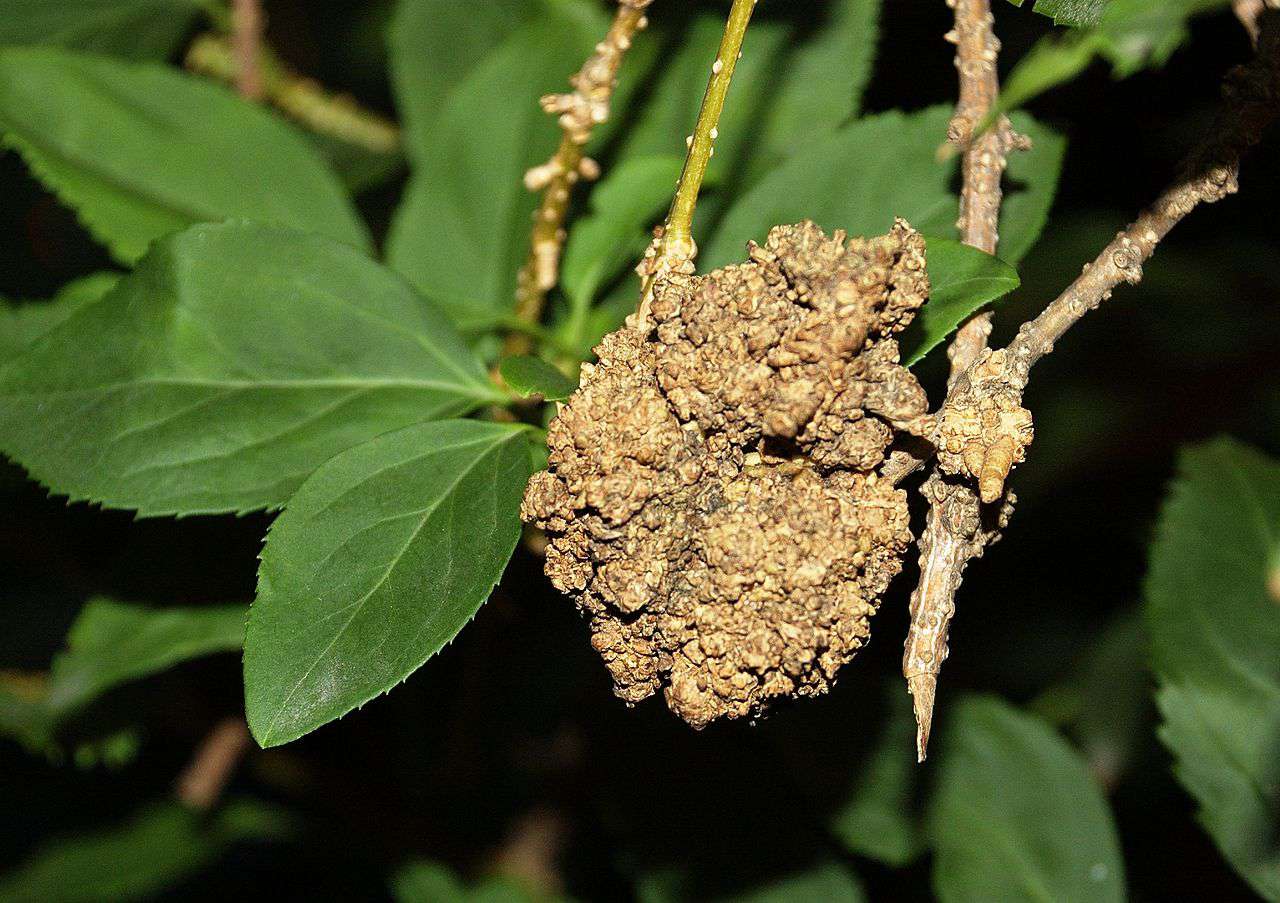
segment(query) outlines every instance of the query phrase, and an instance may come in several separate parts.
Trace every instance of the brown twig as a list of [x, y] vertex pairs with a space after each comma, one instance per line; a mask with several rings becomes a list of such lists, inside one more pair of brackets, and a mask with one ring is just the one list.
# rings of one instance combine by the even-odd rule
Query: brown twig
[[237, 65], [236, 86], [241, 95], [252, 100], [260, 100], [263, 96], [263, 84], [260, 65], [260, 54], [265, 24], [259, 0], [233, 0], [232, 17], [232, 35]]
[[250, 746], [251, 738], [245, 719], [238, 717], [228, 717], [217, 724], [197, 749], [192, 759], [175, 783], [175, 796], [182, 804], [199, 811], [206, 811], [212, 808], [220, 797], [241, 759]]
[[538, 806], [521, 816], [513, 825], [492, 858], [491, 868], [494, 873], [513, 878], [542, 898], [556, 898], [563, 894], [563, 880], [558, 860], [562, 852], [568, 830], [564, 814], [553, 808]]
[[1232, 0], [1233, 11], [1241, 22], [1256, 47], [1259, 36], [1259, 17], [1266, 7], [1266, 0]]
[[[991, 517], [991, 506], [975, 508], [970, 502], [973, 482], [982, 483], [982, 496], [999, 499], [1011, 463], [1019, 459], [1030, 440], [1029, 415], [1018, 407], [1032, 366], [1052, 349], [1071, 326], [1110, 297], [1121, 283], [1137, 284], [1142, 278], [1143, 266], [1166, 235], [1198, 205], [1217, 202], [1238, 190], [1239, 161], [1280, 113], [1280, 12], [1266, 11], [1259, 18], [1258, 51], [1253, 61], [1232, 71], [1224, 82], [1224, 103], [1202, 143], [1189, 155], [1178, 180], [1130, 225], [1117, 236], [1060, 296], [1033, 320], [1023, 325], [1006, 350], [986, 351], [956, 378], [938, 416], [939, 428], [935, 440], [941, 470], [960, 482], [948, 482], [937, 473], [924, 486], [931, 499], [931, 522], [946, 523], [942, 532], [928, 531], [921, 541], [923, 555], [919, 610], [940, 613], [942, 617], [922, 624], [918, 661], [936, 667], [945, 655], [945, 619], [950, 616], [966, 550], [977, 554], [999, 534], [1001, 516]], [[976, 416], [997, 427], [982, 437], [980, 446], [965, 446], [963, 426]], [[921, 686], [916, 705], [932, 704], [933, 686]], [[994, 458], [999, 458], [996, 485], [990, 486]], [[927, 741], [928, 724], [922, 724], [921, 742]], [[926, 604], [925, 593], [939, 598]]]
[[[996, 254], [1004, 172], [1008, 153], [1029, 147], [1025, 138], [1016, 134], [1006, 117], [1001, 116], [993, 127], [974, 139], [974, 130], [998, 101], [999, 87], [997, 64], [1000, 43], [994, 32], [990, 0], [947, 0], [954, 12], [955, 26], [945, 37], [957, 47], [955, 62], [959, 75], [959, 99], [947, 133], [952, 147], [963, 149], [959, 228], [963, 242], [990, 254]], [[947, 483], [935, 473], [923, 487], [931, 506], [920, 542], [921, 577], [910, 603], [912, 620], [904, 651], [903, 669], [917, 718], [917, 754], [922, 762], [926, 751], [939, 671], [947, 652], [947, 633], [954, 611], [954, 599], [965, 566], [995, 537], [997, 531], [981, 531], [981, 507], [972, 488]], [[947, 351], [951, 364], [949, 386], [976, 361], [986, 347], [991, 330], [990, 314], [982, 311], [962, 325]], [[895, 473], [901, 468], [915, 469], [922, 461], [905, 452], [892, 458], [886, 474], [895, 484], [906, 473]]]
[[1257, 56], [1252, 62], [1229, 73], [1223, 88], [1223, 104], [1203, 143], [1193, 151], [1184, 164], [1181, 177], [1100, 253], [1078, 278], [1035, 319], [1023, 325], [1007, 350], [1007, 370], [1012, 384], [1020, 390], [1025, 387], [1031, 366], [1051, 351], [1065, 332], [1088, 312], [1099, 307], [1121, 283], [1137, 284], [1143, 276], [1143, 265], [1170, 231], [1199, 205], [1215, 203], [1238, 191], [1238, 177], [1241, 158], [1261, 140], [1262, 133], [1280, 114], [1280, 12], [1268, 12], [1261, 17]]
[[[1017, 135], [1006, 117], [1000, 117], [996, 124], [975, 140], [972, 133], [998, 101], [999, 82], [996, 68], [1000, 44], [994, 33], [990, 0], [947, 0], [954, 11], [955, 27], [945, 38], [957, 46], [955, 64], [959, 73], [959, 100], [948, 130], [948, 140], [953, 147], [963, 150], [959, 229], [964, 243], [994, 255], [998, 244], [999, 214], [1003, 196], [1001, 183], [1009, 152], [1027, 147], [1025, 138]], [[985, 347], [991, 330], [989, 313], [978, 313], [960, 328], [948, 351], [953, 379], [973, 362]]]
[[[583, 153], [595, 127], [608, 120], [611, 99], [621, 62], [636, 33], [647, 26], [645, 11], [653, 0], [618, 0], [618, 8], [606, 36], [571, 80], [572, 93], [546, 95], [541, 105], [548, 114], [557, 115], [562, 134], [559, 147], [549, 161], [526, 172], [525, 185], [529, 190], [542, 192], [532, 231], [529, 254], [518, 276], [515, 313], [517, 319], [531, 324], [540, 320], [548, 292], [556, 285], [566, 235], [564, 227], [573, 186], [581, 179], [593, 180], [599, 176], [599, 166]], [[511, 332], [504, 343], [505, 354], [528, 353], [533, 342], [528, 334]]]
[[[261, 85], [261, 98], [313, 131], [333, 137], [376, 153], [391, 154], [399, 151], [401, 143], [400, 129], [393, 121], [361, 107], [350, 95], [333, 93], [317, 82], [292, 70], [265, 44], [261, 44], [257, 53]], [[205, 34], [195, 39], [187, 52], [185, 63], [189, 70], [232, 84], [238, 83], [241, 69], [237, 49], [228, 38], [217, 34]]]

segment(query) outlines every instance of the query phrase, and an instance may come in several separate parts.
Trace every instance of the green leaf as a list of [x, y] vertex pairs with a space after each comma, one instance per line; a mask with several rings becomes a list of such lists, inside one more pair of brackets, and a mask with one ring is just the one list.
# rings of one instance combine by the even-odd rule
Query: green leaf
[[602, 300], [588, 309], [579, 324], [570, 320], [563, 306], [553, 307], [555, 334], [570, 355], [580, 360], [587, 360], [592, 354], [593, 349], [606, 333], [615, 331], [623, 326], [627, 316], [635, 311], [640, 297], [640, 280], [635, 274], [629, 274], [615, 285]]
[[524, 427], [467, 421], [420, 424], [390, 433], [342, 453], [319, 468], [291, 500], [271, 530], [261, 558], [257, 599], [251, 610], [245, 650], [246, 711], [253, 734], [264, 747], [286, 743], [352, 710], [401, 682], [452, 639], [476, 613], [498, 581], [520, 535], [519, 503], [531, 469]]
[[[450, 92], [483, 62], [490, 51], [497, 47], [516, 30], [542, 13], [541, 3], [527, 0], [487, 0], [481, 3], [460, 3], [455, 0], [398, 0], [388, 32], [389, 66], [399, 111], [403, 122], [406, 148], [412, 158], [431, 153], [433, 127]], [[565, 59], [563, 75], [566, 79], [574, 63]]]
[[779, 82], [759, 121], [759, 134], [752, 139], [745, 183], [749, 185], [800, 147], [856, 118], [860, 111], [863, 91], [870, 76], [877, 49], [880, 0], [833, 0], [824, 20], [815, 27], [812, 37], [800, 44], [776, 73]]
[[637, 882], [636, 896], [640, 903], [676, 903], [695, 900], [710, 903], [796, 903], [800, 901], [821, 901], [833, 903], [862, 903], [867, 896], [855, 875], [843, 864], [827, 859], [820, 859], [809, 867], [742, 892], [710, 895], [687, 888], [690, 878], [706, 878], [668, 869], [647, 873]]
[[953, 706], [939, 748], [939, 771], [929, 815], [929, 829], [934, 850], [933, 888], [942, 903], [982, 900], [1105, 901], [1125, 899], [1124, 876], [1117, 835], [1108, 806], [1077, 754], [1043, 722], [994, 698], [970, 697]]
[[56, 46], [136, 59], [162, 60], [169, 57], [189, 31], [192, 21], [206, 4], [200, 0], [20, 0], [0, 0], [0, 46]]
[[632, 158], [619, 165], [590, 194], [591, 214], [581, 219], [574, 227], [566, 248], [561, 277], [564, 291], [573, 304], [585, 307], [594, 299], [599, 288], [643, 251], [649, 240], [648, 230], [669, 206], [684, 163], [683, 157], [658, 155]]
[[939, 164], [934, 151], [945, 137], [951, 109], [935, 107], [909, 115], [894, 111], [861, 119], [804, 147], [775, 169], [730, 207], [699, 259], [704, 271], [744, 259], [747, 240], [763, 241], [771, 226], [811, 219], [828, 231], [843, 228], [853, 235], [877, 235], [886, 232], [898, 215], [926, 234], [952, 235], [959, 205], [950, 187], [956, 164]]
[[1154, 713], [1150, 675], [1144, 666], [1148, 653], [1148, 640], [1137, 611], [1126, 610], [1103, 628], [1096, 639], [1063, 680], [1040, 696], [1034, 705], [1036, 711], [1051, 721], [1065, 726], [1076, 742], [1094, 775], [1108, 788], [1115, 787], [1123, 780], [1151, 731]]
[[37, 48], [0, 51], [0, 127], [4, 145], [19, 151], [36, 177], [76, 211], [90, 232], [124, 263], [138, 259], [153, 240], [198, 222], [244, 217], [315, 232], [352, 245], [369, 247], [369, 238], [344, 189], [307, 140], [286, 123], [219, 86], [160, 65], [136, 64], [60, 50]]
[[495, 875], [482, 878], [474, 886], [468, 886], [447, 866], [434, 862], [418, 860], [406, 864], [397, 870], [391, 881], [393, 894], [397, 903], [531, 903], [542, 898], [527, 891], [513, 878], [501, 875]]
[[51, 750], [59, 725], [109, 691], [125, 683], [158, 674], [183, 662], [213, 654], [241, 649], [247, 612], [244, 605], [154, 608], [99, 598], [87, 602], [68, 633], [68, 648], [54, 657], [47, 685], [23, 697], [0, 687], [0, 729], [23, 740], [29, 748]]
[[259, 803], [239, 800], [226, 806], [211, 818], [173, 803], [152, 804], [121, 824], [47, 842], [25, 862], [0, 880], [0, 898], [13, 903], [97, 903], [104, 900], [120, 901], [149, 899], [191, 878], [218, 860], [233, 843], [276, 838], [288, 832], [287, 822], [276, 810]]
[[48, 703], [61, 718], [116, 686], [164, 671], [180, 663], [219, 652], [236, 651], [242, 646], [247, 612], [242, 604], [203, 608], [151, 608], [98, 598], [87, 603], [69, 632], [67, 650], [53, 660]]
[[153, 515], [243, 511], [281, 505], [317, 466], [338, 452], [386, 431], [421, 421], [454, 416], [504, 398], [446, 320], [398, 278], [348, 245], [279, 228], [234, 222], [199, 226], [163, 240], [105, 299], [84, 308], [0, 371], [0, 448], [56, 493]]
[[931, 285], [930, 298], [900, 339], [902, 359], [907, 366], [911, 366], [944, 341], [964, 320], [987, 304], [1015, 290], [1021, 282], [1016, 271], [1002, 260], [951, 239], [927, 238], [926, 258]]
[[370, 149], [343, 138], [316, 132], [309, 132], [306, 137], [350, 194], [358, 195], [384, 184], [403, 173], [406, 167], [406, 162], [403, 152], [399, 149], [389, 152]]
[[577, 381], [567, 376], [554, 366], [540, 358], [525, 355], [505, 358], [499, 366], [501, 376], [510, 388], [522, 397], [539, 396], [546, 401], [562, 401], [568, 398], [577, 387]]
[[754, 889], [750, 892], [735, 896], [736, 903], [794, 903], [798, 901], [828, 901], [832, 903], [862, 903], [866, 896], [860, 883], [847, 866], [830, 860], [819, 862], [808, 869]]
[[1185, 451], [1160, 519], [1146, 583], [1147, 613], [1154, 667], [1160, 687], [1156, 700], [1164, 721], [1159, 736], [1175, 757], [1175, 776], [1200, 805], [1199, 818], [1224, 855], [1259, 894], [1269, 900], [1280, 900], [1280, 633], [1280, 462], [1232, 440], [1221, 439]]
[[657, 155], [635, 157], [620, 163], [590, 194], [591, 213], [574, 225], [566, 247], [561, 273], [562, 288], [569, 302], [565, 341], [571, 344], [580, 341], [588, 309], [602, 286], [615, 277], [630, 263], [637, 261], [650, 240], [649, 229], [668, 207], [684, 162], [682, 157]]
[[1116, 76], [1127, 77], [1145, 68], [1162, 66], [1189, 35], [1188, 23], [1193, 17], [1229, 7], [1231, 0], [1165, 0], [1157, 5], [1145, 0], [1110, 0], [1098, 26], [1098, 31], [1106, 39], [1101, 51], [1114, 67]]
[[1020, 59], [1003, 84], [996, 112], [991, 112], [979, 128], [984, 128], [996, 119], [997, 113], [1015, 110], [1046, 91], [1072, 80], [1087, 69], [1103, 46], [1104, 40], [1093, 30], [1059, 37], [1052, 35], [1043, 38], [1024, 56]]
[[1056, 195], [1067, 148], [1067, 140], [1061, 133], [1038, 122], [1025, 113], [1014, 113], [1011, 118], [1014, 129], [1032, 140], [1031, 150], [1015, 152], [1009, 156], [1005, 179], [1005, 191], [1001, 206], [997, 256], [1016, 267], [1035, 245], [1044, 230]]
[[111, 272], [99, 272], [65, 284], [52, 299], [44, 301], [30, 301], [12, 305], [0, 303], [0, 365], [17, 357], [40, 337], [64, 321], [81, 308], [105, 295], [119, 280], [122, 274]]
[[[1035, 0], [1034, 11], [1052, 18], [1056, 24], [1078, 27], [1097, 25], [1104, 11], [1111, 0]], [[1009, 0], [1016, 6], [1021, 6], [1024, 0]]]
[[57, 752], [54, 735], [56, 726], [49, 710], [43, 699], [45, 687], [27, 683], [17, 684], [10, 675], [0, 674], [0, 733], [18, 740], [31, 754], [42, 753], [52, 756]]
[[[761, 182], [737, 200], [720, 223], [699, 261], [705, 270], [743, 259], [746, 240], [763, 241], [770, 227], [811, 218], [829, 232], [840, 227], [852, 235], [884, 234], [897, 215], [925, 234], [954, 237], [958, 201], [952, 190], [955, 162], [938, 163], [935, 150], [945, 138], [951, 108], [933, 107], [909, 115], [896, 111], [863, 118], [811, 144], [774, 169]], [[1061, 136], [1026, 116], [1015, 121], [1036, 142], [1032, 151], [1012, 156], [1009, 166], [1009, 188], [1000, 221], [1000, 256], [1015, 265], [1033, 246], [1045, 224], [1055, 194], [1066, 146]]]
[[890, 705], [884, 727], [861, 769], [848, 798], [830, 818], [831, 833], [850, 852], [875, 859], [895, 868], [904, 866], [916, 858], [921, 848], [921, 837], [914, 806], [918, 770], [911, 753], [914, 748], [916, 726], [909, 696], [896, 684], [889, 695]]
[[555, 122], [538, 107], [539, 96], [564, 86], [569, 73], [585, 58], [608, 24], [602, 19], [594, 25], [560, 15], [543, 17], [522, 27], [471, 72], [451, 96], [417, 146], [412, 177], [387, 239], [387, 260], [432, 299], [439, 301], [457, 322], [513, 308], [517, 274], [527, 251], [531, 220], [537, 198], [522, 185], [524, 172], [549, 158], [560, 136]]
[[[1148, 0], [1108, 0], [1104, 9], [1073, 12], [1062, 2], [1050, 6], [1093, 26], [1063, 35], [1048, 35], [1039, 42], [1017, 64], [1005, 82], [997, 109], [987, 118], [990, 123], [997, 114], [1021, 107], [1041, 93], [1073, 79], [1100, 57], [1110, 62], [1117, 77], [1128, 77], [1146, 68], [1162, 66], [1188, 36], [1188, 22], [1194, 16], [1228, 6], [1229, 0], [1164, 0], [1156, 4]], [[1042, 0], [1037, 9], [1048, 4]]]

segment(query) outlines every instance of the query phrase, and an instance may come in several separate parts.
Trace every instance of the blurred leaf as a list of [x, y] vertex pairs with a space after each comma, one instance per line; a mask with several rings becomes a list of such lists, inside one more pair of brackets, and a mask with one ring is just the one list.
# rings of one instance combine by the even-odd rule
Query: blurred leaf
[[106, 828], [51, 841], [39, 848], [26, 862], [0, 879], [0, 899], [14, 903], [92, 903], [148, 899], [192, 877], [213, 863], [235, 842], [275, 839], [288, 831], [287, 824], [278, 811], [258, 802], [242, 801], [229, 804], [211, 818], [173, 803], [153, 804], [125, 822]]
[[122, 274], [114, 272], [99, 272], [70, 282], [63, 286], [53, 298], [45, 301], [30, 301], [12, 305], [0, 305], [0, 365], [19, 355], [40, 337], [60, 324], [81, 308], [105, 295], [119, 280]]
[[986, 121], [993, 121], [994, 116], [1022, 106], [1041, 93], [1073, 79], [1098, 58], [1109, 61], [1117, 78], [1128, 77], [1146, 68], [1162, 66], [1189, 35], [1187, 22], [1194, 16], [1226, 7], [1230, 0], [1164, 0], [1156, 4], [1149, 0], [1109, 0], [1092, 26], [1061, 35], [1047, 35], [1020, 60], [1005, 81], [997, 108]]
[[391, 880], [393, 895], [397, 903], [532, 903], [540, 898], [528, 892], [514, 879], [500, 875], [483, 878], [473, 886], [466, 885], [453, 871], [443, 864], [421, 860], [408, 863], [398, 870]]
[[142, 736], [141, 730], [135, 726], [107, 732], [94, 738], [77, 743], [72, 753], [72, 758], [76, 767], [82, 770], [88, 770], [101, 767], [111, 770], [118, 770], [134, 761], [141, 746]]
[[178, 664], [215, 653], [239, 650], [243, 644], [246, 606], [153, 608], [100, 598], [87, 602], [68, 633], [68, 648], [54, 657], [48, 681], [37, 693], [18, 694], [0, 684], [0, 730], [18, 737], [32, 750], [50, 750], [59, 724], [110, 690], [122, 684], [160, 673]]
[[35, 176], [77, 212], [89, 231], [124, 263], [138, 259], [154, 239], [198, 222], [244, 217], [318, 233], [366, 249], [370, 240], [343, 188], [306, 139], [282, 121], [222, 87], [162, 66], [128, 63], [52, 49], [13, 49], [0, 52], [0, 126], [4, 144], [20, 152]]
[[913, 756], [916, 728], [910, 697], [896, 684], [889, 697], [891, 707], [880, 736], [865, 762], [849, 797], [831, 818], [831, 831], [849, 852], [869, 857], [896, 868], [906, 865], [919, 855], [922, 840], [914, 806], [918, 770]]
[[1116, 831], [1108, 806], [1076, 753], [1041, 721], [994, 698], [969, 697], [952, 706], [939, 750], [939, 770], [929, 817], [931, 841], [934, 847], [933, 886], [941, 901], [1004, 900], [1105, 901], [1125, 898], [1123, 868]]
[[[885, 233], [898, 216], [923, 233], [954, 238], [958, 201], [952, 190], [955, 163], [938, 163], [936, 149], [945, 136], [951, 108], [933, 107], [909, 115], [896, 111], [866, 117], [812, 143], [772, 171], [729, 209], [699, 260], [704, 271], [741, 259], [747, 239], [763, 241], [769, 227], [812, 219], [829, 232], [841, 227], [851, 235], [871, 236]], [[1009, 166], [1010, 187], [1000, 222], [1000, 256], [1015, 265], [1033, 246], [1045, 224], [1055, 194], [1065, 152], [1065, 139], [1028, 117], [1019, 117], [1015, 124], [1036, 142], [1033, 151], [1012, 156]]]
[[153, 515], [243, 511], [281, 505], [317, 465], [343, 449], [410, 423], [456, 415], [504, 398], [444, 318], [399, 279], [351, 247], [282, 229], [237, 222], [197, 226], [164, 240], [106, 298], [81, 310], [0, 371], [0, 440], [4, 451], [54, 492]]
[[[455, 0], [398, 0], [388, 33], [389, 63], [399, 112], [403, 122], [406, 146], [411, 158], [432, 151], [434, 125], [451, 91], [486, 60], [487, 55], [520, 27], [542, 14], [541, 3], [527, 0], [488, 0], [482, 3], [460, 3]], [[563, 64], [565, 79], [574, 63], [566, 59]]]
[[875, 59], [879, 34], [880, 0], [833, 0], [824, 20], [816, 26], [811, 37], [798, 45], [777, 71], [778, 83], [761, 116], [757, 136], [752, 138], [745, 184], [751, 184], [801, 146], [847, 123], [859, 114], [862, 96]]
[[512, 390], [522, 397], [539, 396], [546, 401], [562, 401], [568, 398], [577, 387], [577, 382], [546, 361], [536, 357], [526, 355], [505, 358], [500, 365], [500, 372], [503, 379]]
[[554, 15], [526, 25], [476, 67], [452, 93], [425, 140], [417, 146], [413, 174], [387, 240], [387, 260], [458, 321], [510, 310], [514, 305], [516, 275], [526, 253], [536, 196], [523, 186], [524, 172], [551, 156], [560, 135], [554, 121], [538, 107], [539, 96], [559, 88], [604, 32], [605, 24], [601, 18], [598, 30], [577, 20]]
[[731, 205], [698, 261], [704, 271], [743, 259], [748, 239], [763, 242], [770, 227], [812, 219], [826, 230], [845, 229], [852, 235], [872, 236], [885, 233], [898, 215], [926, 234], [952, 235], [959, 203], [950, 188], [956, 165], [938, 163], [934, 152], [946, 133], [951, 108], [933, 107], [911, 115], [893, 111], [861, 119], [802, 148]]
[[1200, 805], [1199, 818], [1224, 855], [1261, 896], [1280, 901], [1280, 591], [1280, 463], [1230, 439], [1221, 439], [1185, 451], [1164, 508], [1151, 554], [1146, 590], [1153, 663], [1160, 687], [1156, 699], [1164, 721], [1159, 736], [1175, 756], [1174, 774]]
[[928, 238], [927, 243], [927, 264], [931, 285], [930, 297], [900, 339], [902, 360], [908, 367], [916, 363], [942, 342], [969, 316], [990, 302], [1011, 292], [1020, 284], [1017, 272], [1002, 260], [951, 239]]
[[251, 609], [245, 649], [246, 709], [252, 732], [264, 748], [288, 742], [352, 710], [399, 684], [452, 639], [476, 613], [498, 581], [520, 535], [519, 504], [529, 473], [530, 460], [524, 427], [471, 421], [422, 424], [389, 433], [342, 453], [320, 467], [297, 492], [273, 526], [262, 554], [257, 599]]
[[[1053, 18], [1055, 23], [1075, 27], [1083, 27], [1097, 25], [1106, 7], [1112, 0], [1034, 0], [1034, 11]], [[1016, 6], [1021, 6], [1024, 0], [1009, 0]]]
[[56, 46], [136, 59], [164, 60], [175, 50], [190, 28], [192, 21], [207, 4], [202, 0], [0, 0], [0, 46]]
[[1033, 142], [1030, 151], [1015, 152], [1009, 156], [1005, 179], [1005, 191], [1000, 211], [998, 257], [1016, 267], [1034, 246], [1044, 229], [1056, 196], [1067, 147], [1066, 137], [1050, 127], [1043, 125], [1024, 113], [1016, 113], [1011, 117], [1014, 128]]
[[344, 139], [317, 132], [308, 132], [307, 137], [350, 194], [357, 195], [386, 183], [400, 174], [406, 168], [406, 160], [401, 152], [388, 152], [376, 151]]
[[1144, 68], [1162, 66], [1189, 35], [1188, 21], [1195, 16], [1229, 7], [1231, 0], [1165, 0], [1157, 5], [1144, 0], [1110, 0], [1097, 27], [1105, 39], [1101, 52], [1113, 66], [1118, 77], [1128, 77]]
[[683, 873], [672, 870], [653, 872], [642, 877], [636, 888], [636, 895], [640, 903], [673, 903], [696, 900], [708, 903], [799, 903], [803, 901], [820, 901], [834, 903], [861, 903], [866, 897], [861, 884], [845, 865], [824, 859], [805, 869], [740, 893], [710, 896], [689, 893], [683, 887]]
[[567, 342], [580, 341], [587, 312], [599, 289], [630, 263], [637, 262], [650, 240], [649, 228], [660, 218], [670, 204], [684, 162], [682, 157], [657, 155], [634, 157], [622, 162], [590, 194], [591, 213], [573, 226], [566, 248], [561, 273], [562, 288], [569, 301], [569, 314], [565, 329]]
[[1126, 611], [1105, 627], [1086, 653], [1063, 680], [1040, 697], [1033, 708], [1050, 721], [1066, 725], [1071, 736], [1075, 738], [1096, 779], [1106, 788], [1114, 788], [1127, 772], [1138, 746], [1149, 734], [1152, 711], [1150, 677], [1144, 665], [1147, 654], [1147, 638], [1137, 611]]
[[640, 296], [640, 280], [634, 273], [627, 273], [614, 286], [602, 300], [587, 309], [581, 320], [580, 326], [569, 318], [569, 311], [565, 304], [553, 304], [552, 315], [554, 333], [577, 360], [585, 360], [591, 357], [594, 347], [606, 334], [622, 327], [626, 317], [636, 309]]
[[996, 113], [990, 113], [982, 128], [994, 121], [999, 112], [1007, 112], [1023, 106], [1042, 93], [1074, 79], [1088, 68], [1105, 44], [1105, 39], [1093, 30], [1062, 35], [1046, 35], [1020, 59], [1003, 83]]
[[48, 685], [36, 687], [27, 679], [19, 679], [17, 675], [0, 672], [0, 733], [18, 740], [30, 753], [51, 753], [55, 751], [54, 740], [55, 723], [51, 713], [43, 698]]
[[242, 605], [196, 608], [151, 608], [103, 599], [88, 601], [68, 634], [68, 649], [53, 660], [48, 703], [60, 717], [80, 708], [112, 687], [169, 669], [178, 663], [220, 652], [241, 649], [248, 610]]

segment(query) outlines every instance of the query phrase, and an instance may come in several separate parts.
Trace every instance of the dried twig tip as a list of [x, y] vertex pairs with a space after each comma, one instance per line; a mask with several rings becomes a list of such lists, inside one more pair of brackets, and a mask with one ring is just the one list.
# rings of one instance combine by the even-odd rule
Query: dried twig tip
[[913, 699], [913, 705], [917, 727], [917, 762], [923, 763], [926, 757], [934, 706], [937, 680], [936, 675], [929, 673], [911, 676], [908, 680], [908, 687]]

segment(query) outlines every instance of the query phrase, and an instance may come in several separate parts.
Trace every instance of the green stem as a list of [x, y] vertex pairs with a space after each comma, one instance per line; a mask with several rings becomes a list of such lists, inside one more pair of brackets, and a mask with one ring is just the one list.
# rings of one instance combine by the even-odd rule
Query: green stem
[[673, 202], [662, 230], [646, 252], [638, 271], [642, 276], [642, 291], [635, 322], [640, 327], [647, 323], [655, 286], [659, 279], [678, 273], [693, 274], [697, 249], [692, 237], [692, 224], [697, 202], [718, 134], [718, 124], [751, 17], [758, 0], [734, 0], [730, 12], [693, 133], [688, 139], [688, 152]]
[[756, 0], [734, 0], [699, 114], [675, 197], [666, 222], [665, 239], [673, 243], [692, 242], [692, 223], [697, 201], [713, 151], [719, 121]]

